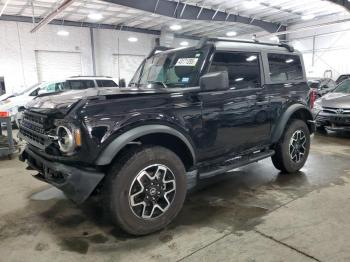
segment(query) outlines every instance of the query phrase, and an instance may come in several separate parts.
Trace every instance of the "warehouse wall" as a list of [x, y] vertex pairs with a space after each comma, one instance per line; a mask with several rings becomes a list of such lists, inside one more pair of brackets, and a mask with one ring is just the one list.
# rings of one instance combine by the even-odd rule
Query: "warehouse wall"
[[[310, 77], [323, 77], [325, 70], [331, 70], [333, 75], [332, 78], [335, 79], [341, 74], [350, 73], [350, 26], [350, 22], [342, 23], [329, 26], [290, 34], [288, 39], [296, 48], [302, 52], [305, 62], [307, 74]], [[288, 27], [288, 30], [294, 30], [322, 22], [323, 23], [335, 21], [331, 18], [326, 19], [328, 20], [310, 22]], [[336, 20], [341, 20], [341, 17], [337, 17]]]
[[[34, 34], [29, 33], [33, 25], [27, 23], [0, 21], [0, 77], [5, 77], [6, 91], [12, 93], [19, 92], [25, 88], [38, 82], [38, 69], [35, 55], [35, 51], [76, 52], [81, 53], [82, 75], [93, 75], [93, 65], [90, 34], [90, 28], [70, 27], [64, 27], [71, 34], [68, 36], [58, 36], [57, 31], [63, 27], [53, 25], [46, 26]], [[136, 70], [140, 60], [148, 54], [155, 46], [155, 39], [160, 36], [131, 32], [101, 29], [94, 29], [94, 39], [96, 70], [96, 74], [117, 77], [116, 64], [115, 60], [118, 54], [123, 56], [124, 62], [130, 57], [129, 72]], [[196, 42], [184, 39], [174, 39], [174, 46], [178, 47], [180, 42], [184, 40], [188, 41], [190, 45]], [[127, 39], [131, 36], [136, 36], [139, 42], [130, 43]]]
[[[155, 45], [155, 39], [160, 36], [146, 34], [123, 31], [94, 29], [95, 48], [96, 66], [96, 71], [97, 75], [105, 75], [110, 76], [117, 77], [116, 72], [115, 63], [116, 55], [145, 57], [147, 55], [148, 55]], [[138, 41], [131, 43], [127, 39], [132, 36], [138, 38]], [[135, 65], [135, 71], [138, 65]]]
[[47, 26], [35, 34], [29, 32], [32, 27], [30, 23], [4, 22], [0, 22], [0, 77], [4, 75], [7, 92], [17, 92], [27, 86], [34, 84], [38, 82], [38, 76], [36, 67], [35, 50], [55, 51], [76, 52], [80, 52], [82, 60], [82, 74], [92, 74], [92, 64], [89, 29], [85, 28], [69, 27], [70, 36], [66, 37], [59, 36], [56, 34], [60, 27], [56, 26]]

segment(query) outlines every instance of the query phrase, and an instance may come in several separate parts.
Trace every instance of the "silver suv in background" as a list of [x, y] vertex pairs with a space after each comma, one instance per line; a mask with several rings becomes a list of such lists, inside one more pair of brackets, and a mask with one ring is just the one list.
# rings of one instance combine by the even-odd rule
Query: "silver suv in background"
[[0, 106], [0, 111], [6, 111], [10, 113], [12, 121], [15, 121], [18, 127], [22, 117], [22, 113], [25, 109], [27, 104], [29, 104], [38, 96], [46, 95], [72, 90], [84, 90], [92, 88], [113, 87], [119, 88], [117, 83], [114, 79], [110, 77], [100, 76], [75, 76], [56, 81], [48, 82], [39, 85], [35, 88], [21, 95], [10, 98]]

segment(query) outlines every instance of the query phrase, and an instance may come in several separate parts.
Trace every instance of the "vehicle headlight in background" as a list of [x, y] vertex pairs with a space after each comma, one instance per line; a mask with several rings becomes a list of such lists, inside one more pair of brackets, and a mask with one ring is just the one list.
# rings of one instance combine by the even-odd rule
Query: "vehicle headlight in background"
[[79, 129], [73, 129], [73, 131], [69, 128], [65, 126], [59, 126], [57, 129], [57, 135], [60, 151], [66, 154], [70, 154], [74, 153], [75, 149], [80, 146], [81, 146], [81, 134]]

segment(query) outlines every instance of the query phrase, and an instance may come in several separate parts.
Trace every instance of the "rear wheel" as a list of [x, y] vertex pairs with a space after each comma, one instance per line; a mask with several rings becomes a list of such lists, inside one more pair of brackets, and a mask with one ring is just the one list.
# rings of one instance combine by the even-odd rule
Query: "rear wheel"
[[304, 165], [308, 157], [309, 152], [310, 148], [310, 133], [308, 128], [305, 122], [301, 120], [292, 120], [286, 129], [280, 142], [276, 145], [275, 149], [276, 153], [272, 157], [272, 161], [275, 167], [283, 172], [290, 173], [294, 173], [301, 169]]
[[116, 164], [112, 166], [106, 180], [105, 197], [106, 205], [113, 221], [128, 233], [135, 235], [142, 235], [151, 233], [160, 230], [170, 223], [176, 216], [182, 207], [186, 194], [186, 182], [184, 165], [177, 155], [171, 151], [165, 148], [156, 146], [150, 147], [141, 147], [129, 152], [121, 159]]

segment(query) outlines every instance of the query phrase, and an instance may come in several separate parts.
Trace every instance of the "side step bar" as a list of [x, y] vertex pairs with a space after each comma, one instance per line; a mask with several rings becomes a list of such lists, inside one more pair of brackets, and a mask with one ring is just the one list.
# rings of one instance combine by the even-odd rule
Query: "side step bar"
[[276, 154], [274, 150], [268, 150], [263, 152], [253, 153], [239, 158], [235, 158], [231, 160], [226, 161], [228, 165], [223, 165], [219, 166], [215, 169], [204, 173], [199, 172], [198, 177], [201, 178], [199, 179], [212, 177], [226, 172], [236, 168], [244, 166], [272, 156], [272, 155]]

